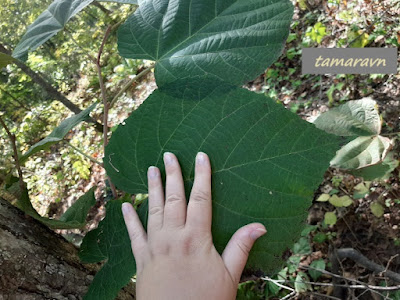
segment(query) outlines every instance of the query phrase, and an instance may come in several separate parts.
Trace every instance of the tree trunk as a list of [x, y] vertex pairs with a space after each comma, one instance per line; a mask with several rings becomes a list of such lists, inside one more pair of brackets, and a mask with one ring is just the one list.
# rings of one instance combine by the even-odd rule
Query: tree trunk
[[[61, 236], [55, 233], [39, 222], [28, 216], [5, 200], [0, 197], [0, 300], [27, 300], [46, 299], [69, 300], [82, 299], [100, 265], [96, 264], [84, 265], [79, 262], [78, 249], [72, 244], [68, 242]], [[131, 283], [119, 293], [117, 300], [134, 299], [135, 288]]]

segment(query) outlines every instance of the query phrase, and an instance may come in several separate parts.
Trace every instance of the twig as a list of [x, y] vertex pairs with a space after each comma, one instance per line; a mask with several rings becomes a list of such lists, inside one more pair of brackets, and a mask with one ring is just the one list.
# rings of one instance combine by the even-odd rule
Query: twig
[[25, 185], [23, 179], [23, 175], [20, 164], [19, 160], [17, 147], [16, 144], [16, 138], [14, 134], [12, 134], [3, 120], [0, 115], [0, 122], [3, 127], [5, 130], [11, 142], [13, 150], [13, 154], [17, 170], [19, 178], [19, 184], [21, 192], [22, 193], [25, 189]]
[[[288, 283], [303, 283], [312, 285], [323, 286], [327, 286], [331, 287], [336, 286], [344, 287], [352, 289], [369, 289], [373, 291], [395, 291], [400, 290], [400, 285], [387, 287], [382, 286], [378, 286], [368, 285], [367, 284], [363, 285], [338, 285], [331, 283], [311, 282], [307, 281], [303, 281], [289, 280], [283, 279], [281, 280], [277, 280], [277, 282]], [[276, 282], [273, 283], [277, 284]]]
[[[105, 149], [108, 143], [108, 120], [109, 104], [107, 100], [106, 90], [104, 84], [101, 68], [101, 55], [102, 55], [105, 44], [111, 32], [113, 27], [109, 26], [107, 29], [100, 47], [97, 58], [96, 65], [98, 73], [102, 99], [104, 107], [103, 122], [103, 152], [105, 155]], [[111, 180], [108, 176], [107, 176], [114, 198], [117, 198], [118, 194], [117, 195], [116, 189]]]
[[339, 259], [343, 259], [348, 258], [354, 261], [364, 267], [374, 272], [375, 273], [384, 273], [386, 277], [387, 277], [392, 280], [398, 282], [400, 282], [400, 274], [392, 271], [386, 270], [386, 268], [376, 263], [371, 261], [359, 252], [356, 250], [352, 248], [343, 248], [337, 250], [337, 255]]
[[103, 163], [102, 163], [99, 161], [98, 161], [92, 157], [85, 153], [81, 150], [70, 143], [69, 141], [65, 140], [64, 140], [67, 145], [77, 152], [83, 156], [87, 158], [94, 163], [95, 163], [101, 166], [102, 167], [103, 167]]
[[154, 66], [156, 64], [153, 64], [141, 72], [133, 78], [126, 83], [121, 89], [113, 98], [109, 106], [109, 108], [113, 107], [118, 99], [132, 84], [148, 74]]
[[383, 136], [387, 136], [400, 135], [400, 132], [395, 132], [393, 133], [386, 133], [380, 134]]

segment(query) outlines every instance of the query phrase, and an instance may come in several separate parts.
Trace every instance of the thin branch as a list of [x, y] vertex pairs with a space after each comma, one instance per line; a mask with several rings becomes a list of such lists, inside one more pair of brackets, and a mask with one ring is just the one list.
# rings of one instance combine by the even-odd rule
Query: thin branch
[[65, 140], [64, 141], [65, 143], [75, 151], [82, 155], [83, 156], [87, 158], [94, 163], [95, 163], [101, 166], [101, 167], [105, 167], [102, 165], [104, 164], [99, 161], [98, 161], [89, 155], [85, 153], [81, 150], [70, 143], [69, 141]]
[[[103, 152], [105, 156], [105, 149], [108, 143], [108, 120], [109, 104], [107, 100], [106, 90], [105, 87], [102, 75], [101, 64], [101, 56], [103, 52], [105, 44], [111, 32], [113, 27], [109, 26], [106, 31], [98, 53], [96, 64], [97, 69], [99, 78], [99, 82], [101, 91], [101, 95], [104, 107], [103, 120]], [[118, 194], [117, 195], [116, 189], [112, 182], [108, 176], [108, 179], [114, 198], [117, 198]]]
[[[368, 284], [362, 285], [338, 285], [331, 283], [312, 282], [308, 281], [303, 281], [289, 280], [284, 279], [280, 280], [276, 280], [272, 282], [276, 284], [278, 283], [276, 282], [285, 283], [303, 283], [312, 285], [323, 286], [330, 286], [328, 287], [338, 286], [353, 289], [369, 289], [373, 291], [395, 291], [400, 290], [400, 285], [386, 287], [382, 286], [366, 285]], [[269, 279], [267, 278], [261, 278], [267, 280]]]
[[400, 132], [394, 132], [392, 133], [383, 133], [380, 135], [385, 136], [389, 136], [400, 135]]
[[144, 70], [137, 75], [126, 83], [122, 88], [113, 98], [110, 104], [109, 108], [112, 108], [115, 104], [119, 98], [132, 84], [145, 76], [154, 68], [155, 64], [156, 63], [154, 63]]
[[366, 257], [356, 250], [352, 248], [344, 248], [336, 250], [339, 259], [343, 259], [348, 258], [352, 260], [358, 264], [366, 268], [375, 273], [384, 273], [386, 277], [396, 282], [400, 282], [400, 274], [392, 271], [386, 270], [386, 268], [376, 263], [371, 261]]
[[19, 178], [19, 184], [21, 192], [23, 192], [25, 189], [25, 185], [23, 179], [23, 175], [20, 164], [19, 160], [17, 147], [16, 144], [16, 138], [14, 134], [12, 134], [3, 120], [0, 115], [0, 122], [3, 127], [5, 130], [11, 142], [13, 150], [13, 154], [17, 170]]

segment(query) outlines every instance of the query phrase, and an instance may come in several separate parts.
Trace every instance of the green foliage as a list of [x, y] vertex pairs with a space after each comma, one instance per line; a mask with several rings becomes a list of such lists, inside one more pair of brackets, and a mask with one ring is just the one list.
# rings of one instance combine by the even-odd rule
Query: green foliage
[[96, 299], [114, 299], [121, 288], [127, 284], [136, 272], [136, 267], [134, 258], [131, 249], [129, 236], [122, 215], [121, 206], [124, 200], [111, 200], [106, 205], [107, 217], [100, 222], [97, 229], [90, 231], [85, 237], [80, 248], [79, 256], [84, 263], [94, 263], [106, 260], [104, 266], [96, 275], [84, 299], [87, 300]]
[[314, 260], [310, 265], [311, 268], [308, 271], [308, 272], [313, 280], [317, 280], [322, 274], [322, 272], [317, 270], [321, 270], [324, 271], [326, 267], [325, 261], [322, 259], [318, 259], [320, 260]]
[[[81, 197], [71, 206], [68, 209], [60, 218], [59, 220], [46, 218], [39, 215], [33, 207], [29, 198], [28, 191], [29, 190], [25, 189], [21, 192], [21, 194], [16, 205], [28, 215], [39, 221], [44, 224], [53, 229], [69, 229], [82, 228], [86, 223], [86, 215], [88, 214], [89, 210], [95, 203], [94, 190], [96, 188], [92, 188], [85, 194]], [[18, 185], [18, 181], [12, 185]]]
[[340, 149], [331, 161], [332, 166], [344, 169], [357, 176], [364, 177], [365, 180], [370, 180], [382, 178], [386, 176], [397, 167], [398, 162], [393, 159], [393, 155], [389, 152], [393, 145], [390, 139], [380, 135], [382, 124], [377, 107], [376, 102], [370, 98], [365, 98], [360, 100], [349, 101], [340, 106], [320, 115], [314, 122], [317, 127], [330, 133], [341, 136], [358, 136]]
[[392, 172], [397, 168], [399, 164], [398, 160], [394, 159], [393, 154], [393, 152], [389, 152], [385, 159], [382, 162], [382, 163], [355, 170], [350, 170], [350, 173], [356, 176], [364, 178], [364, 180], [366, 180], [387, 179]]
[[6, 66], [14, 61], [14, 58], [11, 56], [4, 53], [0, 52], [0, 69]]
[[159, 1], [155, 6], [152, 0], [142, 2], [136, 11], [118, 31], [118, 46], [121, 56], [129, 58], [138, 58], [156, 61], [155, 75], [158, 87], [164, 91], [168, 90], [169, 94], [189, 98], [196, 98], [199, 93], [203, 96], [221, 85], [230, 85], [237, 86], [245, 83], [253, 79], [261, 73], [278, 58], [284, 46], [293, 12], [293, 7], [289, 0], [252, 0], [246, 1], [228, 0], [219, 2], [214, 0], [198, 1], [194, 5], [191, 1], [183, 0], [177, 1], [174, 5], [170, 5], [168, 1]]
[[158, 166], [163, 172], [162, 154], [167, 151], [175, 152], [181, 163], [187, 194], [192, 186], [194, 174], [194, 157], [199, 150], [210, 154], [213, 170], [213, 236], [216, 247], [221, 252], [232, 235], [240, 226], [257, 221], [262, 223], [268, 228], [269, 234], [257, 242], [249, 259], [249, 266], [272, 270], [279, 264], [277, 257], [290, 245], [302, 229], [301, 225], [306, 215], [313, 191], [318, 185], [327, 166], [326, 163], [333, 155], [338, 146], [338, 140], [318, 130], [266, 97], [241, 89], [236, 89], [224, 95], [219, 92], [201, 100], [178, 99], [156, 90], [114, 133], [106, 150], [105, 166], [107, 173], [118, 188], [130, 193], [147, 193], [146, 171], [149, 165]]
[[45, 138], [31, 147], [28, 151], [21, 156], [20, 160], [23, 162], [28, 158], [34, 154], [42, 150], [47, 149], [52, 145], [61, 141], [62, 141], [69, 131], [80, 123], [88, 118], [90, 113], [97, 105], [97, 103], [95, 103], [80, 113], [69, 118], [61, 122], [59, 126], [53, 130], [51, 134], [50, 134]]
[[335, 213], [333, 212], [326, 212], [324, 218], [324, 223], [327, 225], [335, 225], [337, 221], [337, 218]]
[[384, 212], [384, 207], [378, 202], [373, 202], [370, 206], [371, 211], [377, 218], [378, 216], [378, 218], [383, 216]]
[[381, 129], [381, 122], [376, 102], [370, 98], [365, 98], [361, 100], [349, 101], [338, 107], [330, 109], [329, 111], [322, 114], [314, 121], [315, 126], [330, 133], [341, 136], [369, 136], [379, 134]]
[[311, 28], [307, 31], [306, 36], [311, 38], [310, 39], [314, 42], [315, 42], [319, 44], [321, 43], [323, 38], [327, 35], [326, 31], [326, 27], [320, 22], [318, 22]]
[[78, 13], [88, 5], [94, 1], [92, 0], [86, 0], [82, 1], [78, 0], [55, 0], [35, 21], [34, 23], [29, 26], [27, 31], [19, 43], [14, 50], [13, 57], [17, 58], [21, 60], [27, 60], [28, 52], [34, 50], [60, 31], [70, 19]]
[[366, 136], [358, 137], [352, 141], [347, 144], [339, 150], [334, 158], [331, 162], [332, 166], [344, 169], [357, 169], [362, 168], [381, 163], [386, 156], [389, 150], [392, 146], [390, 139], [377, 135], [379, 136]]

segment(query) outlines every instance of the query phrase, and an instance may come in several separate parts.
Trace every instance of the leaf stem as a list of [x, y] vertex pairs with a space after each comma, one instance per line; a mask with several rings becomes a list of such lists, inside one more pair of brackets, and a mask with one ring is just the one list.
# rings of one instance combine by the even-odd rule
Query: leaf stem
[[113, 107], [119, 98], [132, 84], [145, 76], [154, 68], [155, 64], [154, 62], [153, 64], [148, 67], [126, 83], [121, 89], [113, 98], [109, 106], [109, 108]]
[[[113, 26], [109, 26], [106, 31], [99, 49], [97, 58], [96, 65], [98, 73], [100, 87], [101, 91], [101, 95], [104, 107], [103, 120], [103, 152], [105, 156], [105, 149], [108, 143], [108, 120], [109, 104], [107, 100], [106, 90], [105, 87], [102, 75], [101, 56], [103, 52], [105, 44], [106, 43], [111, 32], [112, 32]], [[114, 198], [118, 197], [117, 191], [110, 178], [107, 176]]]
[[12, 145], [13, 150], [13, 154], [17, 170], [19, 179], [19, 184], [21, 192], [22, 193], [26, 188], [23, 179], [23, 175], [19, 160], [17, 147], [16, 144], [16, 136], [13, 134], [12, 134], [3, 120], [0, 115], [0, 122], [3, 127], [5, 130], [9, 138]]
[[101, 166], [102, 167], [104, 167], [102, 162], [101, 162], [97, 160], [85, 153], [81, 150], [70, 143], [69, 141], [65, 140], [64, 140], [67, 145], [77, 152], [83, 156], [87, 158], [94, 163], [95, 163]]

